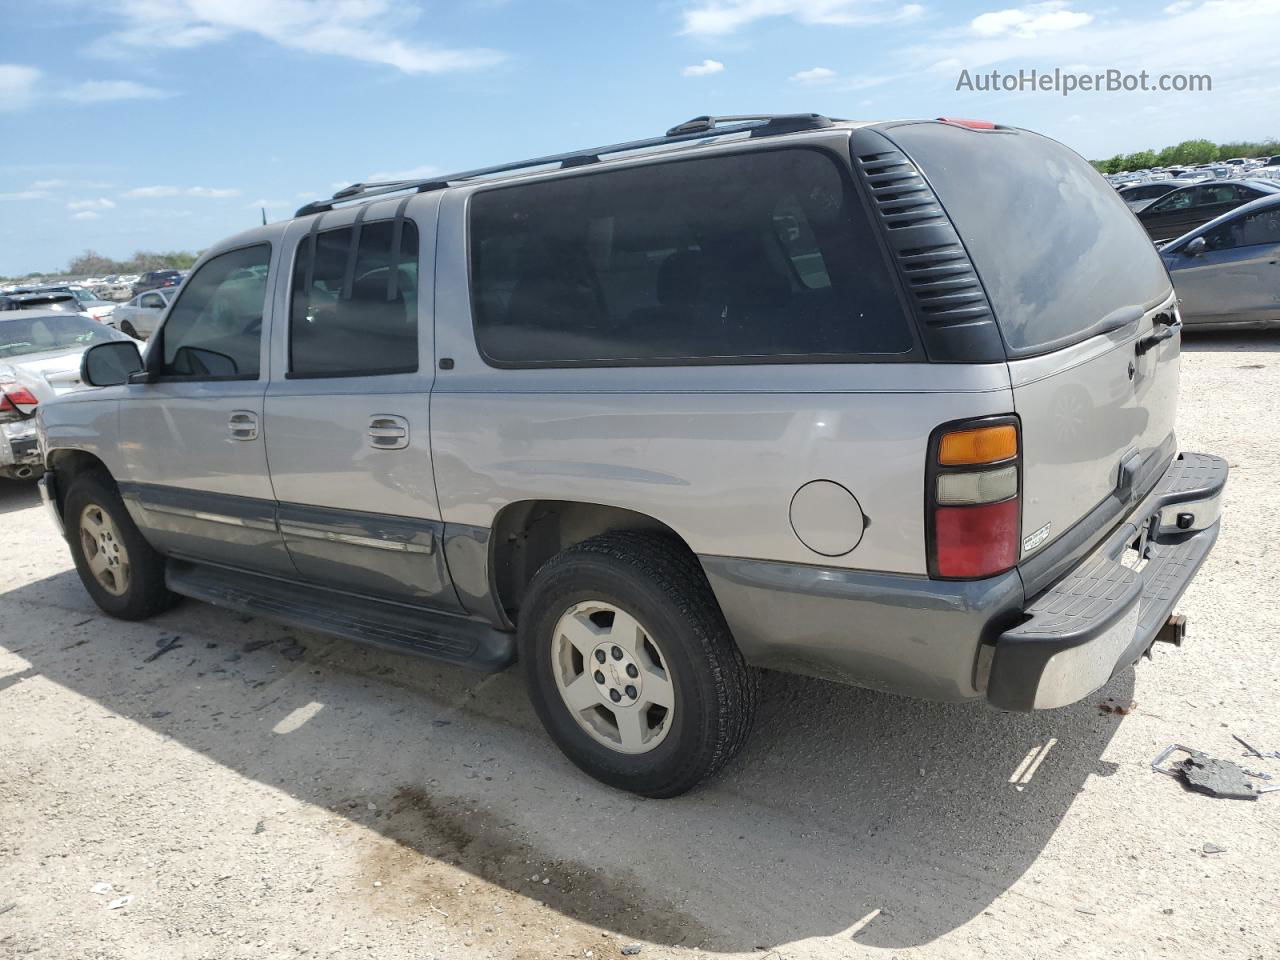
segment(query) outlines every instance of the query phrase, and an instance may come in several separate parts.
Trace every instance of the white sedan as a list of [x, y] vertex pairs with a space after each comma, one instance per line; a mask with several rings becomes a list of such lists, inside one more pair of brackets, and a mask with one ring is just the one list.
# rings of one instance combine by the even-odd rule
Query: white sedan
[[178, 287], [154, 289], [140, 294], [129, 301], [116, 307], [112, 314], [112, 325], [125, 334], [136, 339], [148, 339], [155, 331], [167, 307], [172, 300]]

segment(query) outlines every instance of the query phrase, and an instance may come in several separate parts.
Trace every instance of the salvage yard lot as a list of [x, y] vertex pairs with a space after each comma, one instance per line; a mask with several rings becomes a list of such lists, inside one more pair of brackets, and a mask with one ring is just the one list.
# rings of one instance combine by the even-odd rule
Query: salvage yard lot
[[[0, 958], [145, 957], [610, 958], [639, 943], [642, 959], [704, 955], [937, 958], [1276, 957], [1280, 951], [1280, 792], [1249, 803], [1194, 795], [1147, 766], [1158, 751], [1174, 741], [1269, 771], [1280, 781], [1280, 760], [1244, 760], [1234, 732], [1265, 750], [1280, 749], [1276, 633], [1280, 623], [1280, 579], [1272, 546], [1280, 536], [1280, 337], [1239, 334], [1186, 337], [1178, 434], [1182, 448], [1222, 454], [1232, 463], [1222, 538], [1182, 602], [1190, 637], [1071, 708], [1026, 717], [980, 707], [930, 704], [768, 673], [755, 734], [741, 756], [711, 785], [674, 801], [647, 801], [612, 791], [578, 773], [542, 733], [515, 671], [487, 678], [187, 602], [145, 625], [113, 622], [92, 606], [30, 485], [0, 486]], [[1124, 718], [1098, 710], [1108, 697], [1138, 706]]]

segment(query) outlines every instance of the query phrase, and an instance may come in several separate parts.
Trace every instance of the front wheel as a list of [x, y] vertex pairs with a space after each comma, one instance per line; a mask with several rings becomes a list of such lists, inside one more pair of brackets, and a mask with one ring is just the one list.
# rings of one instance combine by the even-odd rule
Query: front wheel
[[685, 548], [665, 537], [643, 532], [622, 532], [599, 536], [560, 553], [541, 568], [530, 585], [519, 618], [519, 647], [531, 700], [546, 730], [572, 762], [603, 783], [646, 796], [671, 797], [685, 792], [722, 768], [744, 744], [756, 709], [756, 679], [739, 652], [697, 561]]
[[130, 321], [125, 320], [120, 323], [119, 328], [121, 332], [135, 339], [140, 339], [134, 327]]
[[76, 569], [89, 595], [103, 611], [115, 617], [128, 620], [144, 619], [171, 606], [178, 599], [164, 585], [164, 559], [146, 542], [129, 516], [116, 488], [109, 478], [97, 473], [84, 473], [75, 479], [67, 493], [63, 509], [63, 520]]

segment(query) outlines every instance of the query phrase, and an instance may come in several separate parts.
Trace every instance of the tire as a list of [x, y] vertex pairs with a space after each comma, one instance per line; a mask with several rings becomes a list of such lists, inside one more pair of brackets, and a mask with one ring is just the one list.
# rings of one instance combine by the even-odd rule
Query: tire
[[[178, 598], [165, 587], [163, 557], [145, 541], [130, 517], [113, 482], [104, 473], [82, 473], [73, 482], [64, 499], [63, 518], [71, 553], [81, 581], [96, 604], [109, 615], [123, 620], [142, 620], [161, 612], [174, 604]], [[106, 582], [95, 569], [99, 553], [107, 559], [109, 576]], [[100, 538], [104, 533], [106, 537], [105, 546]], [[106, 583], [115, 583], [114, 590]]]
[[125, 320], [120, 323], [119, 331], [135, 339], [141, 339], [133, 326], [129, 321]]
[[[551, 558], [534, 576], [519, 613], [518, 646], [531, 701], [548, 734], [574, 764], [602, 783], [648, 797], [665, 798], [682, 794], [719, 771], [740, 750], [752, 726], [757, 698], [757, 681], [738, 649], [696, 558], [682, 545], [665, 536], [640, 531], [610, 533], [587, 540]], [[612, 643], [617, 636], [640, 637], [620, 658]], [[638, 676], [639, 690], [627, 681]]]

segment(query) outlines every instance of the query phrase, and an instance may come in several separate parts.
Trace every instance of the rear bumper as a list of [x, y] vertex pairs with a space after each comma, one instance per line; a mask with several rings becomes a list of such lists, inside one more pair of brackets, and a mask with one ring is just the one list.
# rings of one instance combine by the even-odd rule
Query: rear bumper
[[1117, 671], [1132, 664], [1148, 649], [1219, 536], [1221, 500], [1229, 468], [1223, 459], [1201, 454], [1182, 454], [1173, 461], [1153, 490], [1109, 537], [1065, 577], [1027, 604], [1023, 622], [1004, 631], [996, 641], [987, 690], [989, 702], [1005, 710], [1028, 710], [1058, 707], [1077, 701], [1103, 686]]
[[0, 468], [11, 474], [14, 469], [25, 467], [37, 469], [41, 468], [41, 457], [38, 445], [37, 429], [34, 418], [0, 422]]
[[[1028, 603], [1020, 569], [979, 581], [939, 581], [924, 577], [705, 555], [699, 558], [740, 650], [750, 664], [931, 700], [959, 701], [983, 698], [1002, 709], [1028, 710], [1062, 706], [1087, 696], [1147, 649], [1216, 539], [1227, 464], [1217, 457], [1187, 454], [1174, 459], [1146, 497], [1128, 513], [1111, 534]], [[1146, 530], [1146, 564], [1136, 571], [1121, 563], [1127, 548]]]

